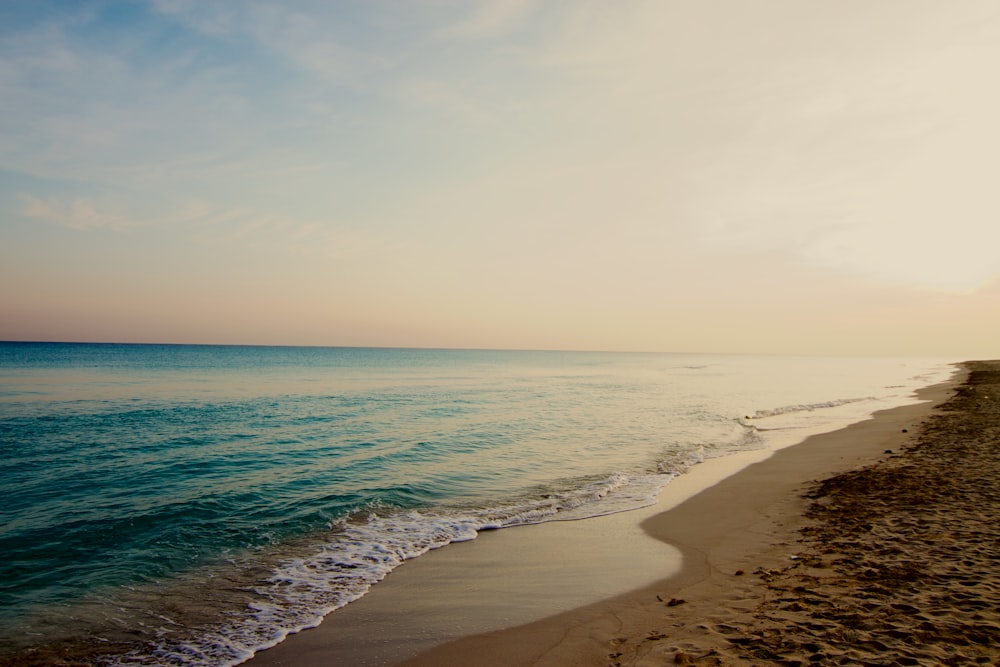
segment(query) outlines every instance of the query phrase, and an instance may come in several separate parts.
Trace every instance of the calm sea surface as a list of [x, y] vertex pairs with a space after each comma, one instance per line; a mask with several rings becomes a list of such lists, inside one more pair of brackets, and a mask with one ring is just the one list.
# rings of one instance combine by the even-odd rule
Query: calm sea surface
[[160, 665], [233, 665], [360, 596], [403, 561], [452, 542], [474, 539], [480, 530], [557, 520], [579, 519], [646, 506], [671, 478], [704, 458], [761, 447], [858, 420], [874, 411], [912, 401], [913, 389], [946, 379], [954, 369], [946, 360], [384, 349], [0, 343], [0, 655], [56, 644], [99, 664]]

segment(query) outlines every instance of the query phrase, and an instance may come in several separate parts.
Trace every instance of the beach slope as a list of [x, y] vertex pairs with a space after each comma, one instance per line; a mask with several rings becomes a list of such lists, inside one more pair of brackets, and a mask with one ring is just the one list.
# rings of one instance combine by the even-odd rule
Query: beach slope
[[410, 667], [462, 665], [616, 665], [860, 664], [877, 665], [997, 664], [1000, 659], [1000, 481], [1000, 362], [969, 362], [965, 384], [932, 386], [919, 393], [922, 403], [889, 410], [837, 432], [816, 436], [751, 466], [671, 510], [646, 520], [644, 529], [681, 550], [685, 558], [682, 572], [640, 590], [522, 626], [470, 637], [438, 647], [404, 663]]

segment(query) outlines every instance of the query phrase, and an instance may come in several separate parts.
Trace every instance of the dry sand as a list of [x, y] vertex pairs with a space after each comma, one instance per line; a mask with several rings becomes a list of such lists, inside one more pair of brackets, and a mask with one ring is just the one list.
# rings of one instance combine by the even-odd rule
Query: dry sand
[[920, 392], [924, 403], [878, 413], [875, 418], [781, 451], [714, 486], [676, 508], [646, 520], [644, 529], [681, 550], [685, 563], [679, 574], [637, 591], [522, 626], [466, 638], [437, 647], [403, 664], [410, 667], [487, 666], [636, 666], [678, 664], [894, 665], [997, 664], [1000, 659], [1000, 438], [1000, 362], [970, 362], [968, 381], [956, 389], [944, 384]]

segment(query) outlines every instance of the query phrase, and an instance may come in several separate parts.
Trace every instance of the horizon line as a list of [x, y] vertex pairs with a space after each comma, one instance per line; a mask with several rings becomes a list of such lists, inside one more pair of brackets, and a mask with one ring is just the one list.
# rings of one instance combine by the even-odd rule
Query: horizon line
[[[160, 342], [134, 341], [43, 340], [14, 340], [0, 339], [0, 344], [31, 345], [89, 345], [203, 347], [313, 349], [347, 349], [468, 352], [526, 352], [606, 354], [664, 355], [760, 356], [791, 357], [833, 357], [930, 358], [953, 359], [949, 355], [926, 354], [900, 355], [872, 353], [867, 354], [827, 353], [815, 353], [688, 351], [625, 350], [605, 349], [461, 347], [392, 345], [311, 344], [251, 343]], [[963, 363], [980, 359], [964, 358], [951, 363]]]

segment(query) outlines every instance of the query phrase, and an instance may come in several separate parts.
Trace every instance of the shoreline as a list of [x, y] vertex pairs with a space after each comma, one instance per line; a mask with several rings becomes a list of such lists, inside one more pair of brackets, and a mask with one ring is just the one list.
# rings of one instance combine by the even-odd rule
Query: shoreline
[[[788, 532], [790, 516], [802, 508], [790, 507], [801, 500], [795, 490], [812, 479], [871, 463], [908, 440], [901, 428], [912, 428], [959, 383], [959, 370], [950, 381], [919, 390], [914, 403], [881, 411], [871, 418], [775, 451], [747, 452], [697, 465], [666, 487], [662, 501], [647, 509], [578, 522], [544, 524], [544, 531], [567, 529], [567, 534], [550, 536], [544, 541], [554, 546], [580, 544], [589, 550], [608, 550], [608, 565], [600, 569], [602, 584], [626, 571], [635, 575], [633, 585], [617, 581], [618, 592], [606, 593], [594, 580], [594, 566], [580, 577], [542, 579], [543, 583], [521, 581], [508, 598], [502, 587], [454, 590], [454, 578], [441, 574], [466, 568], [467, 577], [483, 580], [492, 559], [504, 573], [543, 542], [530, 533], [542, 527], [530, 526], [484, 534], [472, 542], [452, 546], [402, 566], [364, 598], [343, 609], [316, 628], [298, 634], [244, 662], [257, 667], [286, 665], [296, 667], [324, 664], [437, 666], [458, 665], [606, 665], [627, 652], [630, 639], [622, 628], [643, 626], [666, 609], [663, 600], [680, 599], [680, 593], [718, 577], [722, 570], [752, 572], [753, 549], [763, 541]], [[553, 590], [581, 589], [582, 597], [568, 612], [566, 602], [554, 609], [528, 609], [547, 599], [545, 585]], [[512, 605], [510, 628], [476, 628], [476, 613], [494, 617], [507, 605]], [[742, 585], [756, 578], [725, 576], [714, 583], [716, 595], [742, 595]], [[565, 553], [545, 553], [529, 569], [557, 557], [559, 566], [547, 570], [563, 570], [572, 563], [570, 549]], [[670, 606], [672, 614], [697, 611], [693, 603]], [[714, 512], [721, 518], [706, 527], [705, 512]], [[445, 608], [442, 619], [427, 621], [428, 612], [440, 613]], [[751, 505], [742, 500], [765, 487]], [[650, 628], [642, 632], [658, 635], [663, 629]], [[761, 474], [780, 478], [766, 483]], [[718, 562], [718, 554], [730, 554]]]
[[963, 373], [959, 372], [949, 381], [917, 391], [918, 402], [878, 412], [871, 418], [828, 433], [814, 435], [734, 474], [672, 509], [644, 520], [644, 530], [681, 551], [685, 564], [679, 572], [624, 595], [550, 617], [539, 622], [467, 638], [446, 644], [400, 664], [409, 667], [448, 667], [471, 664], [483, 666], [640, 666], [672, 663], [693, 664], [692, 656], [706, 658], [705, 664], [742, 664], [734, 655], [725, 661], [717, 657], [729, 644], [725, 630], [749, 622], [761, 601], [769, 596], [761, 575], [790, 566], [798, 549], [798, 530], [806, 524], [804, 491], [816, 480], [860, 468], [895, 456], [886, 452], [912, 443], [919, 426], [961, 384]]

